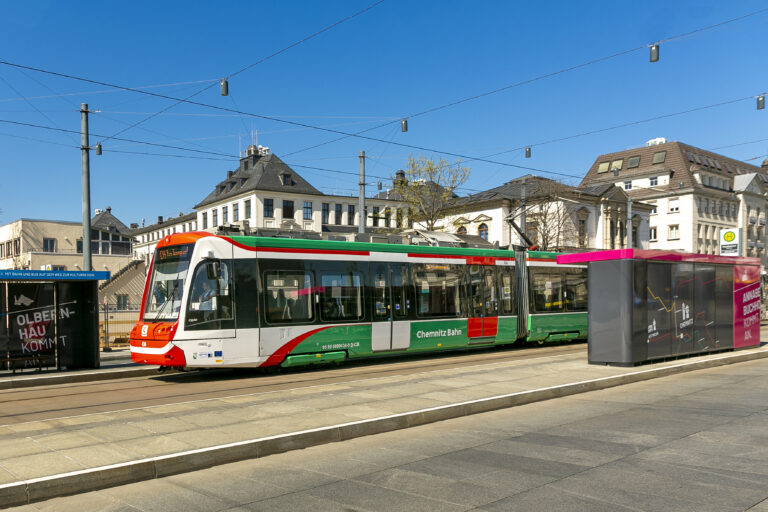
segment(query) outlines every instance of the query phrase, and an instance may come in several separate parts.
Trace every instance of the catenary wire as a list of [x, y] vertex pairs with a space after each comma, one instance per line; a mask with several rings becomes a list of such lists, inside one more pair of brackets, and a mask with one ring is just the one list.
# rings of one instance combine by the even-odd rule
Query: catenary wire
[[[285, 52], [310, 40], [341, 24], [358, 16], [381, 4], [387, 0], [378, 0], [369, 6], [346, 17], [304, 38], [265, 57], [254, 63], [244, 67], [228, 76], [229, 79]], [[192, 98], [202, 93], [215, 86], [215, 83], [209, 85], [190, 95], [183, 99], [177, 99], [174, 103], [147, 117], [117, 132], [112, 136], [106, 138], [101, 141], [102, 143], [114, 138], [119, 135], [169, 110], [182, 102], [187, 102]]]
[[[477, 99], [515, 88], [599, 63], [647, 48], [650, 45], [646, 44], [601, 57], [579, 64], [524, 80], [505, 86], [431, 108], [401, 117], [411, 119]], [[683, 38], [693, 34], [709, 30], [767, 12], [768, 8], [764, 8], [744, 15], [711, 25], [673, 36], [657, 42], [658, 44]], [[349, 137], [348, 135], [328, 141], [307, 147], [285, 154], [286, 157], [339, 141]], [[392, 121], [355, 133], [358, 135], [384, 127], [396, 121]]]

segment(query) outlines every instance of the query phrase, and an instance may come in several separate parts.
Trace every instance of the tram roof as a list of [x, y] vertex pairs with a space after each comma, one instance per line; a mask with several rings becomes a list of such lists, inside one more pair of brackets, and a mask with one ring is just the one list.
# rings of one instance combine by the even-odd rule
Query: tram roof
[[[240, 236], [221, 236], [244, 246], [257, 248], [261, 247], [315, 249], [320, 250], [384, 252], [420, 254], [455, 255], [498, 257], [514, 257], [514, 251], [510, 250], [451, 247], [377, 243], [324, 240], [291, 239], [285, 238]], [[559, 253], [540, 251], [529, 251], [529, 258], [555, 260]]]

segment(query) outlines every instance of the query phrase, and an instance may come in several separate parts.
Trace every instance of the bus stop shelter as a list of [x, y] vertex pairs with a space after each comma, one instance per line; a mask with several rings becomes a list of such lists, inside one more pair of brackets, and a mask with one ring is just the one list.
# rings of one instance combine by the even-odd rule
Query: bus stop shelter
[[99, 346], [97, 288], [98, 280], [109, 279], [109, 272], [10, 270], [0, 270], [0, 369], [13, 370], [52, 368], [60, 370], [71, 368], [99, 368]]
[[589, 317], [588, 357], [591, 364], [635, 365], [650, 361], [687, 355], [758, 346], [760, 342], [761, 293], [760, 288], [760, 259], [753, 258], [707, 255], [655, 250], [622, 249], [557, 256], [558, 263], [588, 263]]

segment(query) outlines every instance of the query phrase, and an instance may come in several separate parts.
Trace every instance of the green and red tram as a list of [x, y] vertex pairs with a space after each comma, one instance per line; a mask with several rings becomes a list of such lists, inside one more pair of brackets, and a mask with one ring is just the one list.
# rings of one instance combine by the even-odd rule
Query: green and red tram
[[516, 256], [513, 251], [220, 235], [196, 232], [170, 235], [158, 243], [143, 296], [141, 317], [130, 335], [131, 357], [134, 362], [172, 367], [201, 368], [224, 367], [297, 366], [341, 361], [354, 358], [513, 343], [520, 340], [544, 342], [587, 338], [587, 274], [585, 265], [557, 265], [554, 253], [532, 251]]

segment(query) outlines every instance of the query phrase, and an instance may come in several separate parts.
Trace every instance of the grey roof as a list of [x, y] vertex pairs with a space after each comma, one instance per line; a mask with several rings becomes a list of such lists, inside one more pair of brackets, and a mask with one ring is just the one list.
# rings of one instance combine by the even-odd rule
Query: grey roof
[[141, 227], [130, 230], [132, 235], [135, 236], [177, 224], [195, 220], [197, 219], [197, 215], [196, 211], [176, 217], [168, 218], [162, 222]]
[[[673, 173], [673, 177], [666, 185], [654, 187], [657, 194], [682, 189], [706, 189], [716, 193], [728, 193], [699, 183], [693, 173], [700, 170], [719, 175], [733, 184], [733, 176], [750, 173], [764, 174], [766, 170], [756, 166], [715, 153], [679, 142], [674, 141], [661, 144], [641, 147], [598, 156], [582, 180], [580, 187], [592, 186], [605, 183], [615, 183], [624, 179], [666, 173]], [[621, 166], [616, 175], [611, 171], [598, 172], [600, 164], [610, 164], [619, 161]], [[633, 190], [629, 193], [633, 198], [646, 195], [653, 195], [653, 190], [642, 189], [637, 191]], [[654, 164], [653, 159], [655, 154], [665, 152], [664, 161]], [[638, 158], [636, 167], [629, 169], [629, 158]]]
[[581, 188], [572, 187], [550, 179], [533, 175], [517, 178], [497, 187], [461, 198], [455, 206], [460, 207], [480, 202], [488, 202], [496, 200], [504, 200], [519, 201], [522, 196], [522, 186], [525, 181], [525, 195], [527, 199], [534, 199], [538, 197], [549, 197], [553, 195], [566, 195], [577, 196], [584, 195], [600, 197], [614, 188], [613, 184], [602, 184], [597, 186]]
[[[274, 154], [262, 155], [250, 155], [240, 159], [240, 166], [234, 171], [228, 172], [226, 179], [218, 183], [211, 193], [202, 200], [199, 204], [195, 205], [195, 209], [248, 192], [257, 190], [262, 191], [287, 192], [309, 195], [325, 195], [310, 184]], [[282, 175], [288, 176], [284, 185]]]
[[333, 233], [357, 233], [359, 228], [357, 227], [359, 226], [340, 225], [322, 224], [322, 232]]
[[94, 229], [120, 234], [126, 236], [131, 236], [131, 230], [115, 217], [111, 213], [111, 208], [107, 208], [106, 210], [94, 216], [91, 220], [91, 228]]

